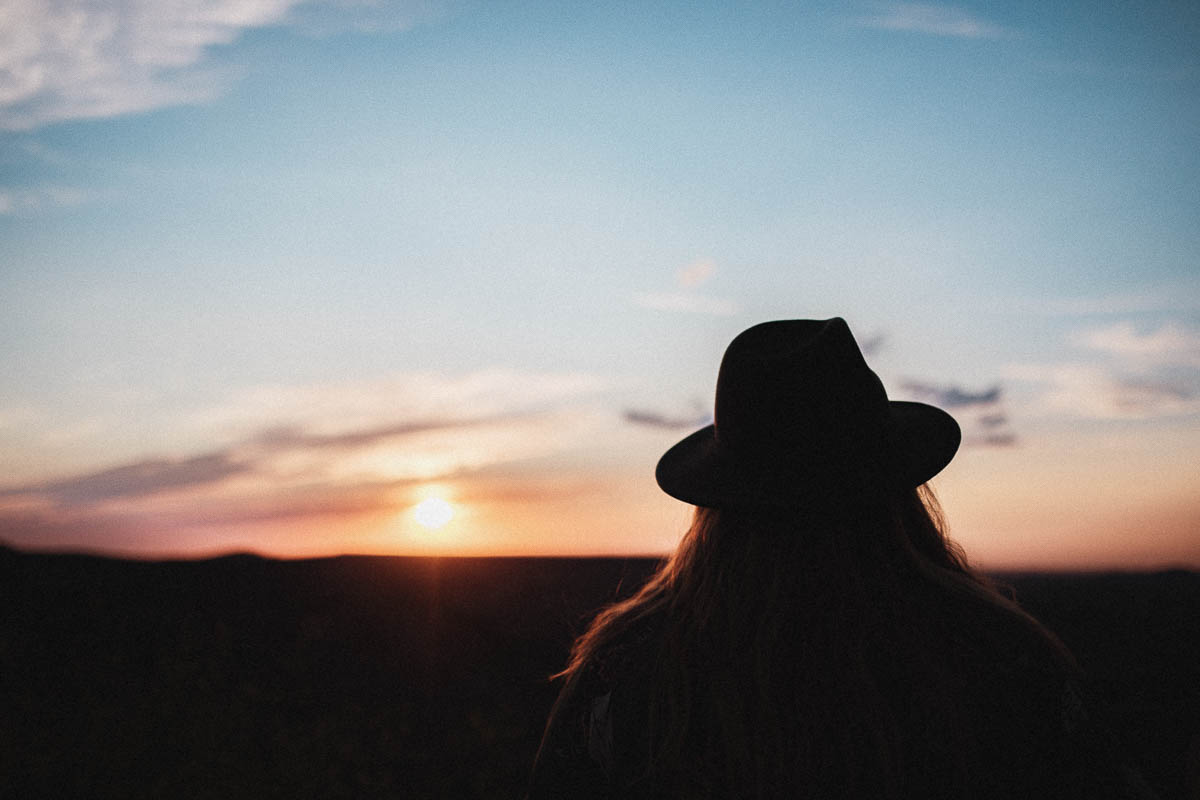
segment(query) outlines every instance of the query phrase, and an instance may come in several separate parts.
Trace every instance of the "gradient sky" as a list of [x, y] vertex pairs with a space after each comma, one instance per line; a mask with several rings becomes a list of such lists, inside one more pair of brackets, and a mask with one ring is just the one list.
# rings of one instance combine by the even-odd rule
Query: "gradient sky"
[[[282, 556], [351, 552], [485, 554], [665, 553], [680, 537], [690, 509], [658, 492], [652, 474], [659, 453], [705, 420], [723, 347], [740, 329], [769, 318], [845, 316], [893, 397], [934, 401], [961, 420], [967, 443], [936, 483], [954, 535], [984, 567], [1200, 567], [1200, 7], [1193, 3], [787, 4], [544, 3], [0, 0], [0, 540], [19, 547], [155, 556], [250, 550]], [[444, 529], [424, 530], [410, 512], [427, 495], [447, 499], [457, 514]]]

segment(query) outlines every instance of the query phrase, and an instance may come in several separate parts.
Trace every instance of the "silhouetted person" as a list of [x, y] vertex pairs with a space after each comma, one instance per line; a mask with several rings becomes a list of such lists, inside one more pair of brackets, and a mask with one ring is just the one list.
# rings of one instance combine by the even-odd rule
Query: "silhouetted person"
[[576, 644], [533, 771], [531, 798], [973, 798], [1100, 798], [1152, 796], [1135, 775], [1123, 769], [1105, 732], [1090, 716], [1073, 659], [1057, 639], [969, 567], [961, 551], [945, 537], [937, 503], [925, 484], [951, 460], [961, 441], [959, 426], [946, 412], [922, 403], [890, 401], [843, 319], [764, 322], [737, 336], [724, 354], [716, 389], [715, 423], [683, 439], [662, 457], [655, 476], [664, 492], [697, 506], [693, 524], [674, 554], [635, 596], [603, 611]]

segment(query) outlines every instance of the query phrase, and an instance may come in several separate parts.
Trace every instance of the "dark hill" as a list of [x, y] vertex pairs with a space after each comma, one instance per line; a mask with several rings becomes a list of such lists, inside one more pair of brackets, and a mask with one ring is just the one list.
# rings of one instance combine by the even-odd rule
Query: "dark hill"
[[[513, 797], [520, 794], [555, 688], [545, 677], [563, 666], [568, 645], [599, 606], [634, 589], [655, 565], [644, 559], [440, 559], [357, 557], [282, 562], [242, 555], [197, 562], [136, 562], [70, 555], [31, 555], [0, 549], [0, 793], [6, 797]], [[1182, 796], [1187, 746], [1200, 728], [1200, 575], [1176, 572], [1151, 575], [1006, 576], [1019, 598], [1074, 649], [1110, 710], [1114, 728], [1148, 779], [1167, 797]]]

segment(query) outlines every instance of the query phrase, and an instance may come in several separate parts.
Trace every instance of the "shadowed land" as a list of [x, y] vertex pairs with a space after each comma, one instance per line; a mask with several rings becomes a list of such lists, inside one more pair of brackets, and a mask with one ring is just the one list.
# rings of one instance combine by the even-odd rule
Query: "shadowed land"
[[[569, 644], [600, 605], [632, 592], [656, 565], [649, 559], [489, 559], [362, 557], [278, 561], [242, 555], [197, 562], [135, 562], [74, 555], [34, 555], [0, 549], [0, 767], [7, 795], [42, 794], [69, 797], [511, 797], [520, 795], [556, 688], [545, 677], [563, 666]], [[1079, 658], [1131, 759], [1164, 798], [1186, 796], [1188, 748], [1200, 747], [1200, 574], [1177, 571], [1150, 574], [1004, 575], [1022, 603], [1061, 637]]]

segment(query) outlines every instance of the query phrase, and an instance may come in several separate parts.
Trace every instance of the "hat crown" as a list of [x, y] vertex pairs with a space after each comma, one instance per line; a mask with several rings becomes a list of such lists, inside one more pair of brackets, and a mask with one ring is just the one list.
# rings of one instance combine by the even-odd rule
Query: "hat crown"
[[826, 320], [793, 320], [766, 322], [749, 328], [734, 339], [723, 357], [717, 383], [714, 417], [715, 440], [722, 449], [770, 468], [773, 458], [802, 453], [834, 463], [877, 448], [887, 425], [888, 399], [883, 384], [867, 364], [845, 321], [837, 317]]

